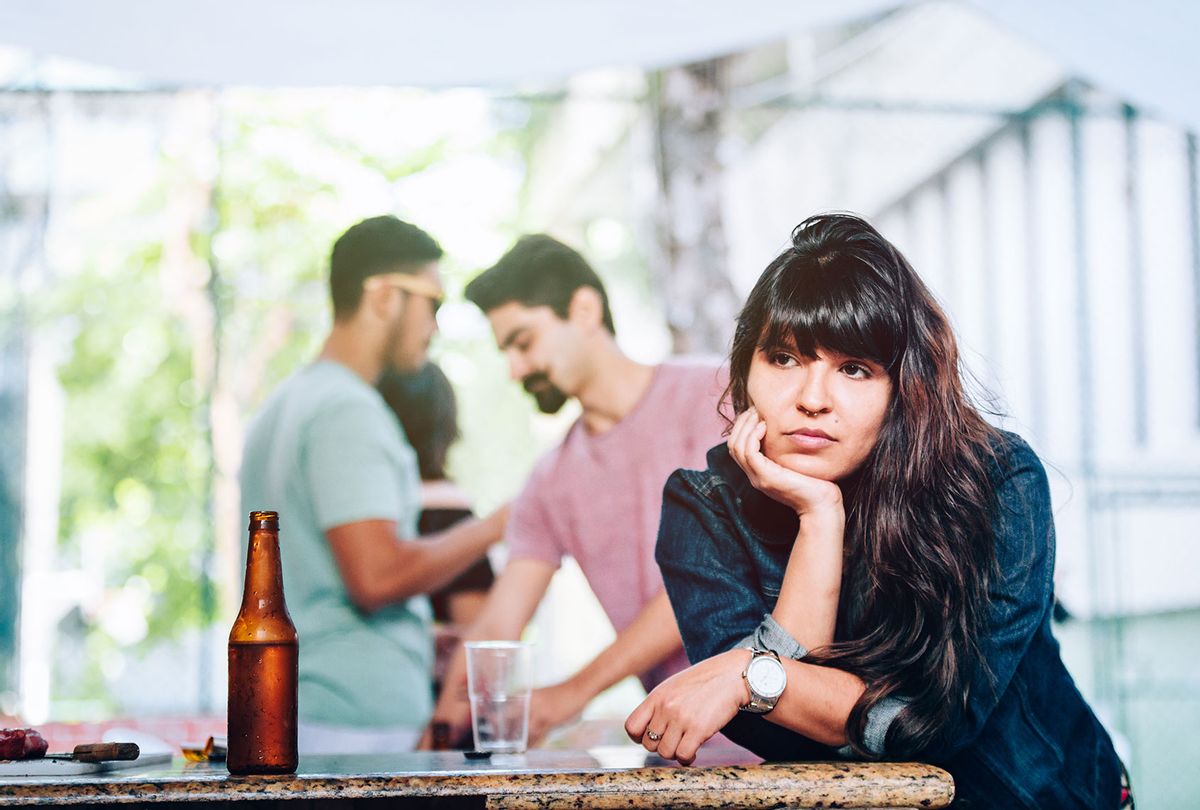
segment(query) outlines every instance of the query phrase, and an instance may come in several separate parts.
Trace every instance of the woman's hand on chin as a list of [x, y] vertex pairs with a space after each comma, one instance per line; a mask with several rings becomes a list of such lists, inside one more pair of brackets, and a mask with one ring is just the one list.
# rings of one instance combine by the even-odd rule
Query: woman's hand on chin
[[748, 477], [753, 486], [775, 500], [788, 506], [801, 515], [820, 513], [844, 519], [844, 510], [841, 490], [836, 483], [820, 479], [788, 469], [766, 457], [762, 451], [762, 442], [768, 427], [752, 406], [737, 417], [731, 430], [727, 443], [731, 456]]
[[656, 687], [626, 720], [625, 728], [631, 739], [665, 759], [675, 759], [685, 765], [692, 764], [701, 745], [713, 736], [733, 718], [750, 697], [742, 676], [752, 654], [746, 649], [735, 649], [709, 658], [678, 673]]

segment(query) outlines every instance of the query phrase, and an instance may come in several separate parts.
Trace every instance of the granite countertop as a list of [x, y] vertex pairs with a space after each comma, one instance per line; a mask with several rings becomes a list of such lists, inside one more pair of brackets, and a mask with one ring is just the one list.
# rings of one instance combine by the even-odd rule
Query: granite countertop
[[954, 791], [950, 775], [934, 766], [911, 763], [853, 763], [849, 762], [673, 767], [632, 747], [586, 752], [540, 751], [468, 761], [460, 752], [415, 752], [409, 754], [302, 758], [296, 775], [235, 778], [220, 764], [173, 762], [168, 766], [153, 766], [110, 773], [63, 777], [28, 777], [0, 779], [0, 805], [205, 801], [222, 802], [255, 799], [354, 799], [358, 798], [484, 796], [490, 808], [543, 808], [569, 803], [576, 806], [600, 808], [679, 807], [779, 807], [938, 808], [948, 806]]

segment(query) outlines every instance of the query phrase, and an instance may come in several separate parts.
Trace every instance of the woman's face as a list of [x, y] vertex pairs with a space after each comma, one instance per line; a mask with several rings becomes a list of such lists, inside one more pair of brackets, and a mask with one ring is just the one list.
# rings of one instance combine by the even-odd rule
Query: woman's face
[[787, 469], [827, 481], [839, 481], [857, 470], [869, 455], [878, 440], [892, 394], [892, 383], [885, 369], [872, 361], [849, 357], [820, 348], [815, 359], [806, 358], [796, 351], [787, 349], [757, 349], [752, 359], [747, 381], [747, 398], [767, 427], [762, 446], [764, 455]]

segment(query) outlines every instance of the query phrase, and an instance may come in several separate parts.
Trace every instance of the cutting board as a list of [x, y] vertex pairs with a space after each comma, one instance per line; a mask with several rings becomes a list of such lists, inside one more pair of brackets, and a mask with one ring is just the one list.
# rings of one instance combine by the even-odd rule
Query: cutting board
[[16, 760], [0, 760], [0, 778], [22, 776], [64, 776], [103, 773], [115, 770], [170, 763], [172, 756], [170, 752], [144, 753], [136, 759], [93, 763], [54, 759]]

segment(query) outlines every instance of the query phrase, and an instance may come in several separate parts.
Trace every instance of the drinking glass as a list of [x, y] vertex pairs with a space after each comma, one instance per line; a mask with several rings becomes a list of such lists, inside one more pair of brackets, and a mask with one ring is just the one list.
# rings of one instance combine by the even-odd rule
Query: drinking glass
[[473, 641], [465, 643], [469, 694], [475, 750], [499, 753], [522, 753], [527, 747], [530, 696], [532, 688], [532, 657], [529, 643], [511, 641]]

